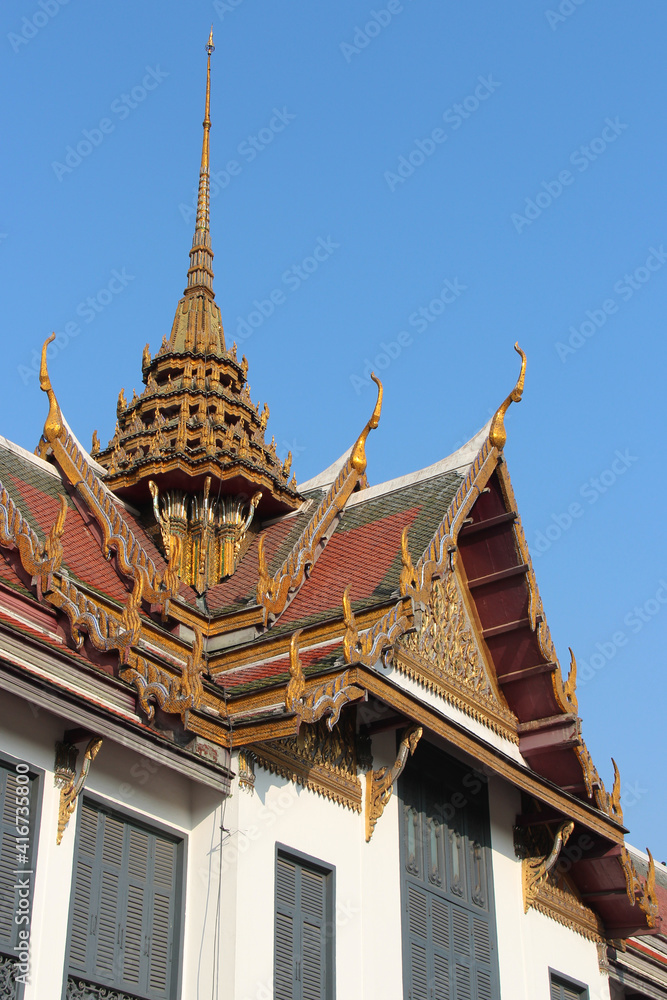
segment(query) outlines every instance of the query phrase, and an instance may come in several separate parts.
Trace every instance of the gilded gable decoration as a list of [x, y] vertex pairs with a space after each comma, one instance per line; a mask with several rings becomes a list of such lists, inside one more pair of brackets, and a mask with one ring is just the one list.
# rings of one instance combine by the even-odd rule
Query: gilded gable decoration
[[483, 653], [463, 601], [454, 570], [449, 569], [443, 577], [433, 579], [428, 602], [421, 612], [417, 629], [399, 640], [394, 662], [398, 669], [440, 694], [449, 702], [506, 738], [518, 742], [517, 721], [498, 689], [491, 671], [486, 669]]
[[566, 819], [558, 826], [549, 855], [524, 857], [522, 861], [522, 877], [524, 912], [532, 908], [594, 942], [602, 942], [604, 930], [598, 915], [580, 900], [565, 876], [558, 873], [557, 865], [563, 847], [567, 842], [574, 828], [574, 822]]
[[122, 679], [131, 682], [137, 690], [140, 705], [148, 720], [154, 720], [156, 704], [165, 713], [179, 714], [184, 724], [188, 710], [200, 708], [203, 700], [203, 685], [201, 676], [205, 668], [203, 653], [203, 638], [201, 630], [196, 628], [192, 651], [181, 668], [180, 676], [169, 672], [143, 656], [132, 653], [125, 668], [121, 672]]

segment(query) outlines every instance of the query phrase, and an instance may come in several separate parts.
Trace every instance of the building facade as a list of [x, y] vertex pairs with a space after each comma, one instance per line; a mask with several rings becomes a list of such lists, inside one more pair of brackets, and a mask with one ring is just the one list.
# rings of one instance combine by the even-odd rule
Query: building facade
[[36, 455], [0, 438], [0, 996], [22, 1000], [133, 1000], [403, 998], [414, 1000], [561, 1000], [667, 996], [666, 870], [626, 844], [619, 773], [607, 791], [585, 745], [578, 715], [575, 658], [564, 673], [550, 635], [504, 456], [506, 411], [523, 394], [525, 355], [516, 385], [484, 428], [465, 447], [429, 468], [377, 486], [368, 484], [366, 444], [381, 421], [382, 384], [373, 412], [346, 454], [316, 477], [300, 484], [265, 436], [270, 411], [250, 399], [247, 360], [227, 345], [214, 292], [209, 216], [210, 37], [199, 200], [186, 289], [158, 352], [143, 349], [141, 396], [119, 394], [115, 435], [103, 448], [95, 432], [89, 453], [68, 426], [49, 377], [47, 340], [39, 380], [49, 408]]

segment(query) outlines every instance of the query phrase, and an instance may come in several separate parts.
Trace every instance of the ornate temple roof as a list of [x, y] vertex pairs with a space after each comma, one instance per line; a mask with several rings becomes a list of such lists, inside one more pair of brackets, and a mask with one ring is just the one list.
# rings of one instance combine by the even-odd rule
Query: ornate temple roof
[[[548, 627], [505, 461], [505, 414], [524, 392], [525, 354], [517, 382], [492, 419], [466, 446], [434, 466], [383, 484], [368, 486], [366, 444], [381, 419], [382, 391], [354, 446], [299, 490], [263, 439], [268, 411], [250, 403], [245, 360], [226, 348], [218, 307], [214, 304], [208, 212], [210, 61], [213, 45], [209, 37], [205, 120], [197, 218], [186, 291], [178, 306], [171, 335], [154, 358], [144, 351], [144, 393], [129, 403], [120, 395], [117, 431], [108, 449], [87, 454], [66, 423], [48, 374], [45, 343], [39, 380], [50, 404], [37, 457], [0, 438], [0, 633], [7, 649], [21, 648], [58, 662], [50, 681], [70, 698], [92, 701], [160, 741], [183, 747], [197, 738], [227, 750], [243, 747], [268, 766], [292, 774], [301, 726], [360, 728], [417, 726], [521, 791], [525, 809], [516, 824], [552, 837], [566, 819], [592, 840], [595, 849], [573, 866], [568, 898], [552, 897], [590, 937], [653, 933], [661, 927], [653, 865], [640, 875], [625, 848], [619, 774], [608, 793], [583, 740], [576, 698], [576, 661], [564, 675]], [[362, 809], [361, 782], [331, 770], [313, 777], [314, 764], [300, 761], [297, 779], [351, 809]], [[35, 668], [26, 682], [44, 686], [46, 670]], [[12, 669], [27, 671], [24, 657], [6, 655]]]

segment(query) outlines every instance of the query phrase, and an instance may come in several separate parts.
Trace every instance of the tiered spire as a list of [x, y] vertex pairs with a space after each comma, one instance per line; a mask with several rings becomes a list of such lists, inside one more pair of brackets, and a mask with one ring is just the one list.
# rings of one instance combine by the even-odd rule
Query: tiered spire
[[[237, 358], [236, 345], [227, 351], [219, 308], [214, 300], [211, 240], [209, 226], [210, 176], [209, 156], [211, 55], [214, 50], [212, 30], [207, 43], [207, 83], [197, 210], [186, 288], [178, 304], [169, 340], [165, 337], [157, 354], [153, 358], [146, 344], [141, 367], [145, 389], [128, 402], [122, 389], [118, 399], [116, 432], [106, 449], [101, 451], [95, 436], [92, 453], [107, 471], [107, 482], [114, 491], [140, 505], [154, 501], [163, 538], [168, 538], [171, 514], [179, 509], [183, 532], [188, 533], [190, 522], [205, 520], [216, 533], [215, 511], [221, 516], [220, 526], [228, 523], [234, 510], [234, 524], [247, 525], [246, 505], [258, 506], [262, 516], [270, 516], [296, 509], [301, 502], [294, 477], [289, 481], [291, 455], [284, 463], [277, 458], [275, 442], [265, 444], [268, 405], [253, 404], [247, 379], [247, 360]], [[224, 576], [229, 572], [230, 556], [219, 553]]]
[[211, 249], [209, 222], [210, 194], [210, 131], [211, 127], [210, 110], [210, 77], [211, 55], [215, 47], [213, 43], [213, 30], [211, 26], [207, 49], [208, 56], [207, 65], [207, 77], [202, 149], [195, 230], [192, 247], [190, 253], [191, 263], [188, 273], [186, 296], [191, 288], [207, 288], [213, 297], [213, 272], [212, 267], [213, 253]]

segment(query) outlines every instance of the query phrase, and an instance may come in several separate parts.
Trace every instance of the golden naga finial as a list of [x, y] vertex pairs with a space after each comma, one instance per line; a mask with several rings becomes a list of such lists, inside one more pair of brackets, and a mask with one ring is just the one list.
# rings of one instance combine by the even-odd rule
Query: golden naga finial
[[376, 377], [374, 373], [371, 373], [371, 379], [375, 382], [378, 387], [378, 395], [374, 410], [369, 420], [354, 446], [351, 453], [350, 461], [352, 466], [360, 475], [364, 474], [367, 466], [367, 462], [365, 450], [365, 444], [371, 430], [378, 427], [381, 414], [383, 395], [383, 386], [380, 380]]
[[287, 712], [296, 712], [305, 689], [305, 678], [299, 654], [299, 640], [302, 630], [300, 629], [293, 633], [290, 643], [290, 663], [289, 668], [290, 680], [287, 687], [285, 697], [285, 704]]
[[488, 438], [490, 444], [498, 449], [499, 451], [503, 449], [507, 438], [504, 422], [505, 415], [511, 403], [520, 401], [522, 397], [524, 387], [526, 363], [526, 357], [525, 353], [519, 346], [517, 341], [514, 346], [515, 351], [522, 357], [521, 368], [518, 380], [514, 388], [496, 412], [492, 420]]
[[403, 530], [401, 537], [401, 558], [402, 566], [399, 583], [401, 596], [406, 598], [411, 592], [414, 593], [418, 590], [418, 584], [417, 573], [412, 560], [408, 544], [408, 533], [409, 527], [406, 525]]
[[39, 380], [41, 389], [46, 392], [49, 402], [49, 410], [44, 427], [44, 435], [47, 441], [51, 441], [57, 437], [63, 429], [62, 414], [50, 381], [47, 364], [47, 348], [56, 338], [55, 332], [45, 340], [42, 349]]

